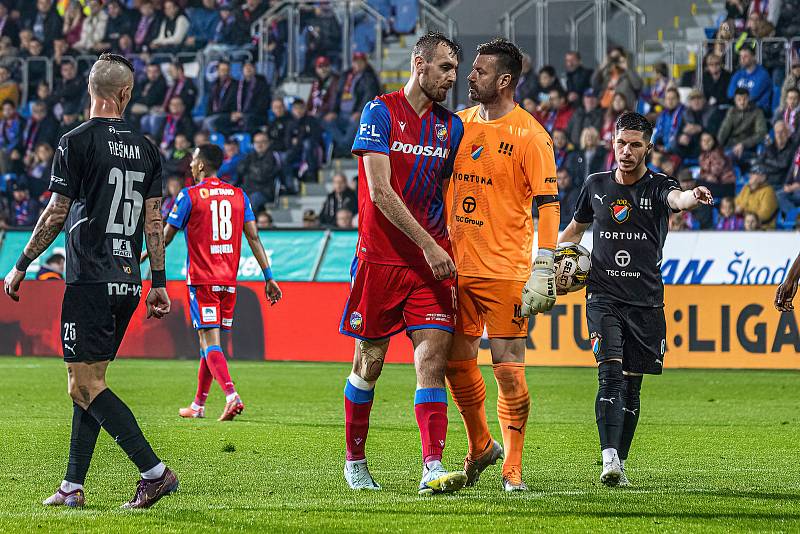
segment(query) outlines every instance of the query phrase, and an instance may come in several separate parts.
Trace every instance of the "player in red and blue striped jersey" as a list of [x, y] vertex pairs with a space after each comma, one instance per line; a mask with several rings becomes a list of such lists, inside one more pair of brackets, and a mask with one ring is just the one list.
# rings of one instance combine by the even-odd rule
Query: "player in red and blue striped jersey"
[[455, 271], [444, 212], [443, 182], [449, 178], [463, 131], [461, 119], [440, 105], [455, 82], [458, 63], [458, 46], [441, 34], [431, 33], [420, 38], [412, 52], [412, 76], [402, 90], [378, 97], [365, 106], [352, 150], [359, 158], [359, 237], [356, 256], [351, 269], [352, 288], [340, 325], [340, 333], [356, 338], [354, 365], [345, 387], [346, 448], [345, 478], [352, 489], [380, 489], [367, 468], [365, 448], [375, 384], [381, 372], [390, 337], [404, 329], [414, 344], [417, 381], [415, 412], [422, 442], [423, 474], [418, 493], [425, 494], [455, 491], [463, 487], [467, 476], [462, 472], [448, 472], [441, 464], [447, 429], [447, 402], [444, 374], [454, 326], [456, 301]]
[[166, 245], [171, 242], [179, 230], [184, 230], [188, 252], [187, 261], [187, 284], [192, 325], [198, 332], [201, 349], [201, 356], [196, 397], [190, 406], [179, 411], [179, 415], [189, 418], [205, 416], [205, 403], [213, 378], [217, 381], [226, 395], [226, 405], [219, 421], [231, 420], [242, 412], [244, 406], [234, 386], [220, 342], [220, 330], [231, 330], [236, 296], [236, 283], [241, 251], [241, 239], [243, 231], [254, 256], [264, 272], [266, 297], [274, 305], [281, 297], [281, 292], [273, 277], [264, 248], [259, 238], [254, 216], [248, 197], [241, 189], [221, 181], [216, 175], [223, 159], [222, 150], [215, 145], [204, 145], [195, 149], [191, 163], [191, 169], [196, 185], [182, 190], [166, 222], [164, 233]]

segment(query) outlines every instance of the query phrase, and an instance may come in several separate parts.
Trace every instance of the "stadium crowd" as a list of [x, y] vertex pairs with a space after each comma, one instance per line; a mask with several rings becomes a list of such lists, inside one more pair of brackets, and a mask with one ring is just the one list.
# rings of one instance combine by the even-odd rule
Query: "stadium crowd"
[[[128, 55], [136, 66], [136, 85], [127, 118], [160, 148], [164, 160], [165, 216], [180, 190], [191, 182], [189, 164], [193, 147], [210, 141], [224, 146], [225, 160], [220, 176], [248, 192], [261, 229], [274, 226], [269, 210], [281, 195], [297, 195], [303, 182], [318, 182], [319, 171], [334, 158], [347, 158], [364, 104], [382, 92], [379, 74], [368, 62], [375, 45], [374, 27], [367, 21], [356, 22], [349, 68], [342, 69], [342, 27], [333, 9], [325, 2], [303, 9], [296, 58], [299, 70], [313, 82], [307, 95], [284, 95], [277, 90], [286, 72], [285, 21], [272, 21], [269, 43], [259, 44], [249, 28], [275, 1], [265, 0], [0, 0], [0, 226], [31, 227], [48, 198], [49, 168], [59, 137], [87, 118], [86, 75], [91, 62], [81, 58], [109, 50]], [[563, 226], [569, 221], [585, 176], [613, 165], [611, 137], [616, 118], [625, 110], [641, 110], [656, 124], [649, 167], [677, 176], [684, 188], [705, 184], [719, 201], [715, 205], [672, 217], [672, 230], [708, 229], [739, 230], [794, 228], [800, 211], [800, 56], [790, 47], [758, 39], [796, 35], [800, 27], [800, 1], [728, 0], [726, 13], [705, 56], [701, 83], [693, 70], [676, 80], [665, 63], [654, 64], [654, 80], [647, 85], [631, 65], [630, 52], [615, 46], [596, 70], [585, 67], [578, 52], [566, 53], [561, 73], [552, 64], [535, 69], [526, 55], [515, 99], [551, 133], [555, 149]], [[358, 222], [355, 177], [333, 176], [330, 193], [319, 210], [304, 212], [303, 227], [353, 228]], [[414, 31], [417, 13], [414, 0], [369, 0], [370, 4], [387, 17], [386, 35]], [[264, 46], [269, 62], [262, 73], [253, 62], [258, 46]], [[186, 73], [197, 68], [189, 51], [205, 56], [205, 72]], [[48, 75], [43, 57], [52, 61], [52, 89]], [[784, 69], [788, 53], [791, 70]]]

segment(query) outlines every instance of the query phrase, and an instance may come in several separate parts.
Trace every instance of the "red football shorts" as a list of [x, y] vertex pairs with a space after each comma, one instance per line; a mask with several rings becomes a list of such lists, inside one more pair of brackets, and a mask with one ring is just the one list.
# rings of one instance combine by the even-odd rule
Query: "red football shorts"
[[415, 268], [372, 263], [356, 258], [351, 267], [351, 293], [345, 307], [340, 326], [340, 333], [360, 339], [371, 340], [386, 338], [404, 330], [409, 331], [431, 328], [453, 332], [455, 325], [456, 295], [456, 279], [437, 280], [427, 266]]
[[230, 330], [232, 326], [236, 297], [236, 286], [189, 285], [188, 287], [190, 313], [193, 327], [197, 330], [212, 328], [221, 328], [225, 330]]

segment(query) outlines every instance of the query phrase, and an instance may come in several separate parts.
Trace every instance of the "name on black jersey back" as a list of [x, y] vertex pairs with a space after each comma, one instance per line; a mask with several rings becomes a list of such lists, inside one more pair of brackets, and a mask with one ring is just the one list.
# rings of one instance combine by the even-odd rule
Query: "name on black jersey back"
[[140, 146], [127, 144], [120, 141], [108, 141], [109, 150], [112, 156], [120, 157], [130, 159], [141, 159], [140, 150]]

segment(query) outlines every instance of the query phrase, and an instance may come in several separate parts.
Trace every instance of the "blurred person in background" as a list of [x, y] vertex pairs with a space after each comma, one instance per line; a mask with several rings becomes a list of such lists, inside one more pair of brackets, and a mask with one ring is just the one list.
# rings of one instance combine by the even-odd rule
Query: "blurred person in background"
[[163, 200], [161, 210], [162, 217], [165, 221], [167, 219], [175, 204], [178, 195], [184, 187], [184, 178], [178, 175], [169, 175], [166, 181], [166, 194]]
[[56, 252], [48, 257], [40, 267], [36, 275], [36, 280], [46, 281], [51, 280], [64, 280], [65, 262], [65, 257], [63, 254]]
[[791, 87], [786, 91], [785, 98], [782, 105], [776, 110], [773, 116], [773, 123], [780, 120], [784, 122], [787, 127], [790, 136], [794, 136], [798, 130], [798, 126], [800, 126], [800, 90], [796, 87]]
[[759, 231], [764, 228], [757, 214], [752, 212], [746, 212], [744, 216], [744, 231]]
[[226, 139], [223, 146], [223, 150], [224, 156], [223, 163], [218, 172], [218, 177], [228, 183], [238, 186], [240, 181], [237, 169], [240, 162], [244, 159], [244, 155], [240, 150], [240, 144], [238, 140], [232, 137]]
[[567, 133], [571, 143], [577, 147], [581, 145], [581, 135], [585, 128], [589, 127], [593, 127], [599, 132], [603, 126], [604, 116], [603, 110], [599, 108], [597, 97], [593, 89], [589, 88], [584, 91], [582, 99], [582, 105], [575, 110], [571, 118], [567, 127]]
[[[571, 152], [568, 156], [564, 165], [569, 174], [572, 185], [578, 189], [583, 186], [586, 177], [597, 172], [604, 171], [608, 154], [606, 150], [600, 143], [600, 139], [598, 131], [593, 127], [587, 127], [582, 131], [580, 142], [580, 148]], [[572, 216], [572, 211], [565, 215]]]
[[735, 89], [734, 101], [736, 105], [729, 109], [720, 127], [717, 138], [724, 150], [733, 157], [734, 161], [745, 167], [749, 164], [749, 160], [755, 157], [757, 147], [763, 140], [768, 131], [763, 111], [751, 104], [750, 94], [746, 88], [740, 87]]
[[787, 124], [780, 120], [773, 125], [773, 137], [766, 136], [765, 146], [760, 156], [759, 161], [767, 176], [767, 183], [777, 191], [781, 189], [793, 163], [798, 144], [798, 138], [790, 138], [789, 130]]
[[2, 105], [2, 117], [0, 121], [0, 174], [4, 174], [10, 172], [19, 172], [22, 158], [20, 151], [25, 122], [19, 115], [15, 104], [11, 100], [6, 100]]
[[240, 179], [242, 189], [246, 192], [251, 202], [254, 211], [260, 211], [265, 208], [265, 204], [271, 204], [275, 201], [276, 193], [276, 186], [282, 182], [283, 171], [278, 157], [270, 145], [268, 136], [262, 132], [258, 132], [253, 138], [253, 151], [245, 155], [237, 167], [237, 174]]
[[567, 100], [564, 91], [559, 86], [550, 89], [546, 100], [540, 103], [534, 116], [541, 125], [551, 134], [556, 130], [566, 131], [574, 112]]
[[321, 118], [330, 113], [334, 112], [338, 96], [339, 86], [339, 74], [333, 71], [330, 60], [325, 56], [320, 56], [315, 60], [314, 67], [315, 76], [310, 89], [307, 101], [307, 111], [310, 115]]
[[178, 3], [174, 0], [166, 0], [163, 4], [163, 8], [164, 16], [160, 25], [158, 35], [150, 43], [149, 47], [150, 51], [160, 53], [175, 53], [183, 51], [182, 45], [188, 33], [190, 24], [189, 20], [183, 13]]
[[600, 106], [605, 109], [612, 107], [612, 102], [616, 94], [621, 94], [629, 105], [637, 100], [644, 84], [634, 69], [630, 69], [626, 52], [620, 47], [614, 47], [608, 53], [605, 61], [594, 73], [592, 80], [592, 85], [600, 100]]
[[347, 186], [347, 177], [340, 173], [333, 176], [332, 181], [332, 191], [327, 195], [319, 214], [319, 221], [322, 226], [332, 226], [336, 224], [336, 217], [339, 210], [344, 209], [350, 210], [351, 214], [357, 213], [357, 198], [355, 192]]
[[354, 227], [353, 223], [354, 217], [354, 213], [350, 210], [345, 208], [341, 208], [336, 212], [335, 221], [335, 228], [340, 229], [353, 229]]
[[698, 182], [709, 189], [715, 198], [735, 195], [736, 175], [731, 160], [718, 145], [716, 138], [710, 132], [702, 132], [700, 139], [701, 152], [699, 156], [699, 163], [700, 169]]
[[208, 131], [216, 131], [217, 124], [224, 127], [230, 124], [230, 114], [236, 110], [237, 98], [237, 82], [231, 77], [229, 61], [218, 61], [216, 72], [216, 79], [212, 85], [207, 99], [203, 124], [203, 128]]
[[771, 77], [765, 68], [757, 63], [755, 52], [750, 46], [743, 46], [739, 51], [739, 63], [740, 67], [732, 76], [728, 89], [728, 97], [734, 99], [738, 88], [747, 90], [751, 102], [771, 117], [771, 104], [773, 85]]
[[593, 74], [593, 70], [585, 67], [582, 63], [581, 54], [577, 51], [568, 51], [564, 57], [567, 99], [571, 106], [577, 106], [582, 96], [586, 90], [591, 88], [591, 79]]
[[154, 136], [163, 154], [166, 154], [173, 147], [175, 139], [178, 134], [182, 134], [188, 138], [194, 134], [195, 126], [193, 121], [188, 111], [185, 107], [184, 101], [178, 96], [174, 96], [169, 102], [168, 113], [161, 129], [156, 132]]
[[0, 66], [0, 102], [4, 102], [8, 100], [12, 101], [16, 105], [18, 105], [20, 100], [20, 87], [18, 83], [12, 79], [9, 67], [4, 66]]
[[89, 15], [83, 20], [80, 39], [73, 46], [75, 49], [84, 54], [98, 53], [104, 50], [104, 45], [103, 40], [106, 34], [106, 28], [108, 20], [108, 14], [103, 8], [101, 0], [88, 0]]
[[719, 210], [719, 214], [715, 228], [721, 231], [736, 231], [744, 229], [744, 219], [742, 215], [735, 213], [735, 203], [733, 197], [723, 197], [720, 201]]
[[574, 186], [572, 178], [570, 174], [566, 168], [559, 168], [557, 171], [557, 182], [559, 194], [560, 212], [560, 220], [559, 229], [562, 230], [570, 223], [575, 210], [580, 192], [580, 188]]
[[269, 211], [260, 211], [256, 216], [256, 225], [259, 230], [266, 230], [274, 228], [274, 223], [273, 218]]
[[31, 227], [37, 222], [41, 207], [37, 199], [32, 198], [29, 192], [27, 179], [19, 177], [12, 184], [12, 200], [10, 204], [8, 225], [11, 227]]
[[28, 185], [31, 196], [36, 199], [41, 199], [42, 195], [47, 191], [49, 185], [51, 174], [50, 172], [54, 153], [53, 147], [47, 143], [43, 142], [38, 144], [30, 157], [26, 157], [25, 162], [25, 170]]
[[[737, 214], [743, 214], [750, 212], [756, 215], [761, 227], [767, 229], [775, 229], [778, 210], [778, 203], [775, 191], [768, 183], [765, 169], [759, 165], [754, 165], [750, 170], [748, 182], [735, 198], [735, 210]], [[745, 226], [747, 230], [747, 221], [745, 215]]]
[[656, 150], [672, 153], [676, 153], [678, 148], [678, 136], [683, 124], [684, 107], [680, 102], [680, 96], [677, 88], [668, 88], [664, 94], [663, 99], [663, 110], [658, 115], [655, 125], [653, 136], [651, 141]]
[[707, 131], [713, 135], [718, 131], [722, 118], [721, 114], [713, 107], [707, 105], [702, 91], [695, 88], [689, 93], [688, 106], [684, 109], [676, 145], [676, 153], [683, 158], [698, 158], [701, 150], [700, 139], [702, 132]]

